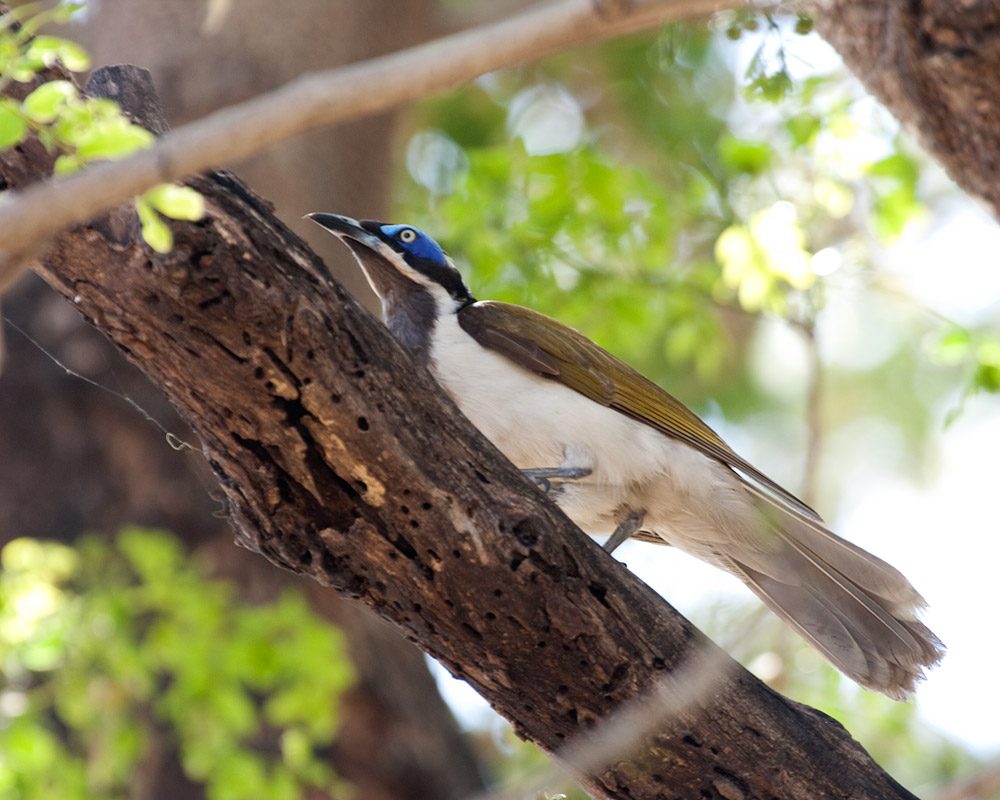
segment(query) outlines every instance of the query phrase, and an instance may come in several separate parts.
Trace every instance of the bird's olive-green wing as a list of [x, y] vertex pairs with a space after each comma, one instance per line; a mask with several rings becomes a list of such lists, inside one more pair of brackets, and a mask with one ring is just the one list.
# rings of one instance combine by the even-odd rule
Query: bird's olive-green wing
[[812, 509], [735, 453], [711, 428], [679, 401], [641, 374], [572, 328], [528, 308], [492, 301], [482, 301], [470, 305], [458, 312], [458, 321], [462, 328], [480, 344], [503, 355], [523, 368], [559, 382], [593, 400], [653, 427], [669, 437], [680, 440], [753, 480], [782, 502], [815, 519], [820, 519]]

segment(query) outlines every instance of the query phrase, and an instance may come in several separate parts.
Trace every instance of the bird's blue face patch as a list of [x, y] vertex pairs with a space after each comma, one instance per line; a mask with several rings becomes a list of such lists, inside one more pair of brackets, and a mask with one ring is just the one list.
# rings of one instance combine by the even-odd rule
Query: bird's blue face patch
[[379, 229], [384, 236], [392, 240], [396, 247], [404, 253], [441, 265], [446, 264], [445, 254], [441, 248], [434, 240], [418, 229], [408, 225], [398, 224], [382, 225]]

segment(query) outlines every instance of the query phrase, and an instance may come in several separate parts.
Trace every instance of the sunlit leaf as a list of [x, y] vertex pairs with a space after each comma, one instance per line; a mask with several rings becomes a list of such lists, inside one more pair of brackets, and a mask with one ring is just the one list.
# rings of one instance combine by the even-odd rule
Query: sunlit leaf
[[76, 171], [84, 166], [84, 162], [74, 153], [59, 155], [54, 164], [53, 170], [56, 175], [65, 175]]
[[65, 105], [77, 99], [79, 95], [75, 87], [70, 81], [58, 80], [44, 83], [29, 94], [22, 103], [22, 109], [27, 116], [39, 123], [46, 123], [54, 120]]
[[772, 74], [763, 74], [752, 81], [748, 87], [748, 91], [752, 96], [756, 95], [770, 102], [777, 102], [784, 99], [794, 87], [790, 75], [783, 69]]
[[918, 170], [914, 161], [903, 153], [897, 152], [892, 155], [871, 164], [868, 168], [868, 173], [873, 176], [889, 176], [907, 184], [914, 184], [918, 177]]
[[281, 751], [284, 762], [293, 769], [300, 770], [307, 764], [311, 756], [312, 746], [309, 736], [300, 729], [291, 727], [286, 729], [281, 739]]
[[881, 237], [888, 239], [893, 239], [901, 234], [908, 222], [920, 213], [922, 207], [916, 197], [912, 187], [902, 185], [886, 193], [877, 196], [874, 206], [876, 228]]
[[981, 342], [976, 349], [976, 367], [973, 379], [973, 385], [975, 389], [991, 393], [1000, 393], [1000, 340], [990, 338]]
[[956, 327], [951, 327], [934, 343], [930, 347], [930, 353], [936, 362], [943, 365], [957, 365], [965, 362], [972, 356], [973, 348], [972, 336], [967, 329]]
[[90, 65], [90, 58], [84, 49], [74, 42], [54, 36], [38, 35], [31, 40], [26, 51], [26, 56], [30, 59], [36, 60], [42, 66], [48, 67], [60, 60], [67, 69], [76, 72], [86, 70]]
[[168, 226], [148, 202], [141, 198], [137, 198], [135, 203], [141, 224], [142, 237], [153, 250], [160, 253], [169, 253], [173, 246], [173, 236]]
[[0, 552], [0, 563], [8, 573], [31, 572], [36, 578], [50, 581], [63, 579], [71, 575], [78, 565], [77, 555], [72, 548], [53, 542], [43, 542], [29, 538], [16, 538], [8, 542]]
[[784, 123], [786, 129], [791, 134], [794, 147], [801, 147], [811, 142], [822, 127], [822, 121], [816, 114], [806, 111], [788, 117]]
[[0, 104], [0, 149], [5, 149], [18, 144], [22, 141], [27, 131], [27, 124], [19, 113], [5, 104]]
[[64, 23], [70, 22], [77, 13], [85, 9], [87, 4], [86, 2], [60, 2], [58, 6], [54, 9], [55, 15], [55, 22]]
[[156, 186], [147, 191], [144, 196], [153, 207], [162, 214], [173, 219], [192, 221], [197, 221], [203, 217], [205, 208], [204, 197], [198, 191], [186, 186], [170, 183], [164, 183]]
[[719, 140], [719, 152], [725, 164], [733, 171], [738, 173], [757, 174], [767, 169], [770, 165], [773, 153], [771, 146], [767, 142], [741, 139], [728, 135]]
[[106, 121], [80, 130], [79, 135], [71, 139], [71, 143], [76, 145], [78, 156], [87, 161], [102, 159], [121, 159], [139, 150], [149, 147], [155, 140], [154, 134], [122, 117]]

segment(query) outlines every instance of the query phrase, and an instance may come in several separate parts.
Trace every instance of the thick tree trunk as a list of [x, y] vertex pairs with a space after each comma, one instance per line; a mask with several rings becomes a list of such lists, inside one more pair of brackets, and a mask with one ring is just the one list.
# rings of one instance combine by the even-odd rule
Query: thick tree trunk
[[921, 142], [964, 190], [989, 202], [995, 217], [1000, 218], [1000, 3], [990, 0], [884, 0], [822, 0], [818, 3], [817, 30], [837, 49], [848, 66], [866, 86]]
[[[370, 58], [415, 44], [433, 35], [428, 22], [434, 0], [365, 0], [296, 0], [294, 8], [277, 6], [270, 0], [249, 0], [211, 4], [201, 0], [173, 0], [169, 3], [137, 3], [132, 0], [104, 0], [93, 7], [79, 38], [99, 64], [136, 63], [152, 71], [166, 118], [175, 126], [278, 87], [304, 73]], [[478, 763], [438, 692], [421, 653], [360, 604], [312, 591], [315, 609], [345, 631], [359, 680], [345, 701], [345, 714], [334, 755], [336, 769], [368, 800], [408, 800], [415, 797], [456, 800], [483, 788]], [[274, 204], [275, 214], [320, 253], [343, 283], [374, 306], [375, 299], [344, 249], [302, 215], [320, 208], [343, 208], [353, 215], [381, 218], [388, 207], [392, 169], [387, 159], [397, 114], [386, 113], [281, 143], [235, 165], [241, 173]], [[233, 570], [229, 577], [240, 586], [247, 586], [247, 573]], [[392, 25], [371, 24], [374, 19], [392, 19]], [[420, 736], [410, 735], [417, 724], [422, 727]]]
[[[601, 798], [912, 798], [881, 770], [835, 721], [776, 694], [733, 663], [645, 585], [579, 531], [480, 436], [372, 316], [329, 278], [321, 262], [235, 176], [217, 173], [190, 182], [206, 196], [207, 215], [200, 223], [175, 225], [175, 248], [157, 256], [139, 242], [108, 237], [109, 226], [96, 221], [60, 236], [37, 269], [161, 387], [196, 432], [225, 495], [241, 543], [280, 565], [362, 600], [474, 687], [526, 737], [561, 757], [584, 788]], [[601, 757], [564, 750], [637, 701], [646, 712], [634, 746], [605, 740]], [[23, 171], [24, 154], [12, 151], [0, 158], [4, 175]], [[619, 728], [637, 727], [639, 717], [627, 717]], [[659, 715], [653, 699], [671, 712]]]
[[[33, 276], [4, 297], [4, 314], [62, 363], [96, 382], [96, 386], [68, 374], [20, 334], [8, 331], [5, 369], [0, 384], [0, 544], [20, 535], [71, 541], [86, 530], [112, 533], [128, 523], [163, 527], [175, 532], [190, 548], [227, 548], [227, 557], [213, 559], [219, 575], [230, 579], [249, 603], [275, 597], [291, 576], [266, 567], [249, 569], [250, 559], [233, 559], [231, 529], [219, 516], [216, 483], [201, 454], [169, 447], [164, 433], [112, 392], [126, 395], [179, 439], [196, 440], [157, 389], [40, 279]], [[359, 679], [344, 701], [344, 718], [332, 756], [336, 770], [369, 800], [408, 800], [414, 797], [457, 800], [483, 788], [477, 761], [436, 688], [420, 652], [361, 604], [312, 591], [315, 609], [345, 630]], [[309, 204], [325, 192], [336, 203], [358, 202], [357, 209], [372, 212], [377, 195], [387, 195], [388, 169], [364, 171], [365, 193], [346, 191], [361, 179], [360, 161], [379, 161], [388, 147], [390, 119], [382, 118], [331, 137], [313, 136], [310, 145], [285, 145], [286, 157], [313, 159], [324, 169], [312, 168], [298, 181], [283, 181]], [[187, 26], [183, 53], [152, 50], [151, 34], [162, 29], [164, 20], [116, 40], [151, 56], [166, 73], [170, 57], [185, 56], [188, 74], [200, 76], [201, 100], [209, 102], [212, 65], [199, 62], [199, 53], [221, 60], [234, 34], [231, 30], [204, 47], [190, 16], [180, 15], [174, 24]], [[186, 783], [174, 752], [159, 753], [148, 781], [155, 796], [191, 795], [197, 788]], [[35, 179], [52, 166], [34, 142], [16, 183]], [[273, 21], [261, 15], [258, 24], [271, 49], [294, 48], [287, 30], [273, 30]], [[155, 6], [120, 7], [111, 28], [138, 24], [134, 14], [156, 10]], [[343, 174], [347, 159], [326, 159], [331, 147], [359, 157], [353, 180]], [[126, 239], [136, 234], [133, 212], [115, 219]], [[259, 81], [288, 78], [265, 71], [245, 93], [265, 88]], [[251, 22], [242, 17], [238, 34], [246, 41], [264, 37], [250, 35]], [[396, 44], [408, 43], [415, 30], [413, 25]], [[98, 22], [106, 22], [107, 4], [102, 4]], [[264, 68], [266, 53], [258, 53], [257, 67]], [[216, 84], [216, 105], [226, 96]], [[286, 56], [281, 67], [291, 69], [293, 59]], [[257, 164], [257, 175], [265, 175], [266, 165]], [[386, 50], [388, 33], [378, 34]], [[167, 125], [162, 119], [154, 128], [161, 132]]]

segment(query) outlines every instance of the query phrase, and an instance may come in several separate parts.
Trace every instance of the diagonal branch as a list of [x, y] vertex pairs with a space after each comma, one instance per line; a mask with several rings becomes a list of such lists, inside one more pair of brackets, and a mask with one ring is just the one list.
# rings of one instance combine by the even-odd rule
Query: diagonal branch
[[742, 0], [629, 0], [625, 2], [586, 0], [553, 0], [517, 14], [507, 19], [454, 34], [419, 46], [357, 64], [303, 76], [277, 90], [214, 113], [165, 135], [154, 147], [119, 162], [105, 164], [19, 193], [0, 209], [0, 268], [66, 227], [106, 211], [162, 181], [173, 180], [242, 158], [290, 137], [318, 127], [374, 114], [414, 99], [454, 87], [493, 70], [536, 59], [568, 47], [646, 29], [674, 20], [706, 16], [717, 10], [743, 4]]
[[[375, 319], [326, 276], [322, 263], [235, 176], [217, 172], [191, 182], [206, 198], [206, 217], [197, 224], [174, 224], [175, 248], [166, 256], [153, 253], [136, 239], [129, 209], [57, 237], [38, 270], [159, 385], [199, 435], [205, 456], [218, 477], [241, 542], [274, 562], [362, 600], [481, 693], [523, 736], [563, 759], [572, 775], [594, 798], [785, 798], [912, 800], [834, 720], [774, 693], [734, 663], [656, 594], [579, 531], [475, 430]], [[586, 735], [619, 710], [659, 693], [671, 713], [642, 719], [640, 738], [629, 751], [594, 755]], [[0, 154], [0, 177], [12, 183], [26, 173], [30, 149]], [[700, 675], [696, 693], [684, 676], [693, 671]]]

